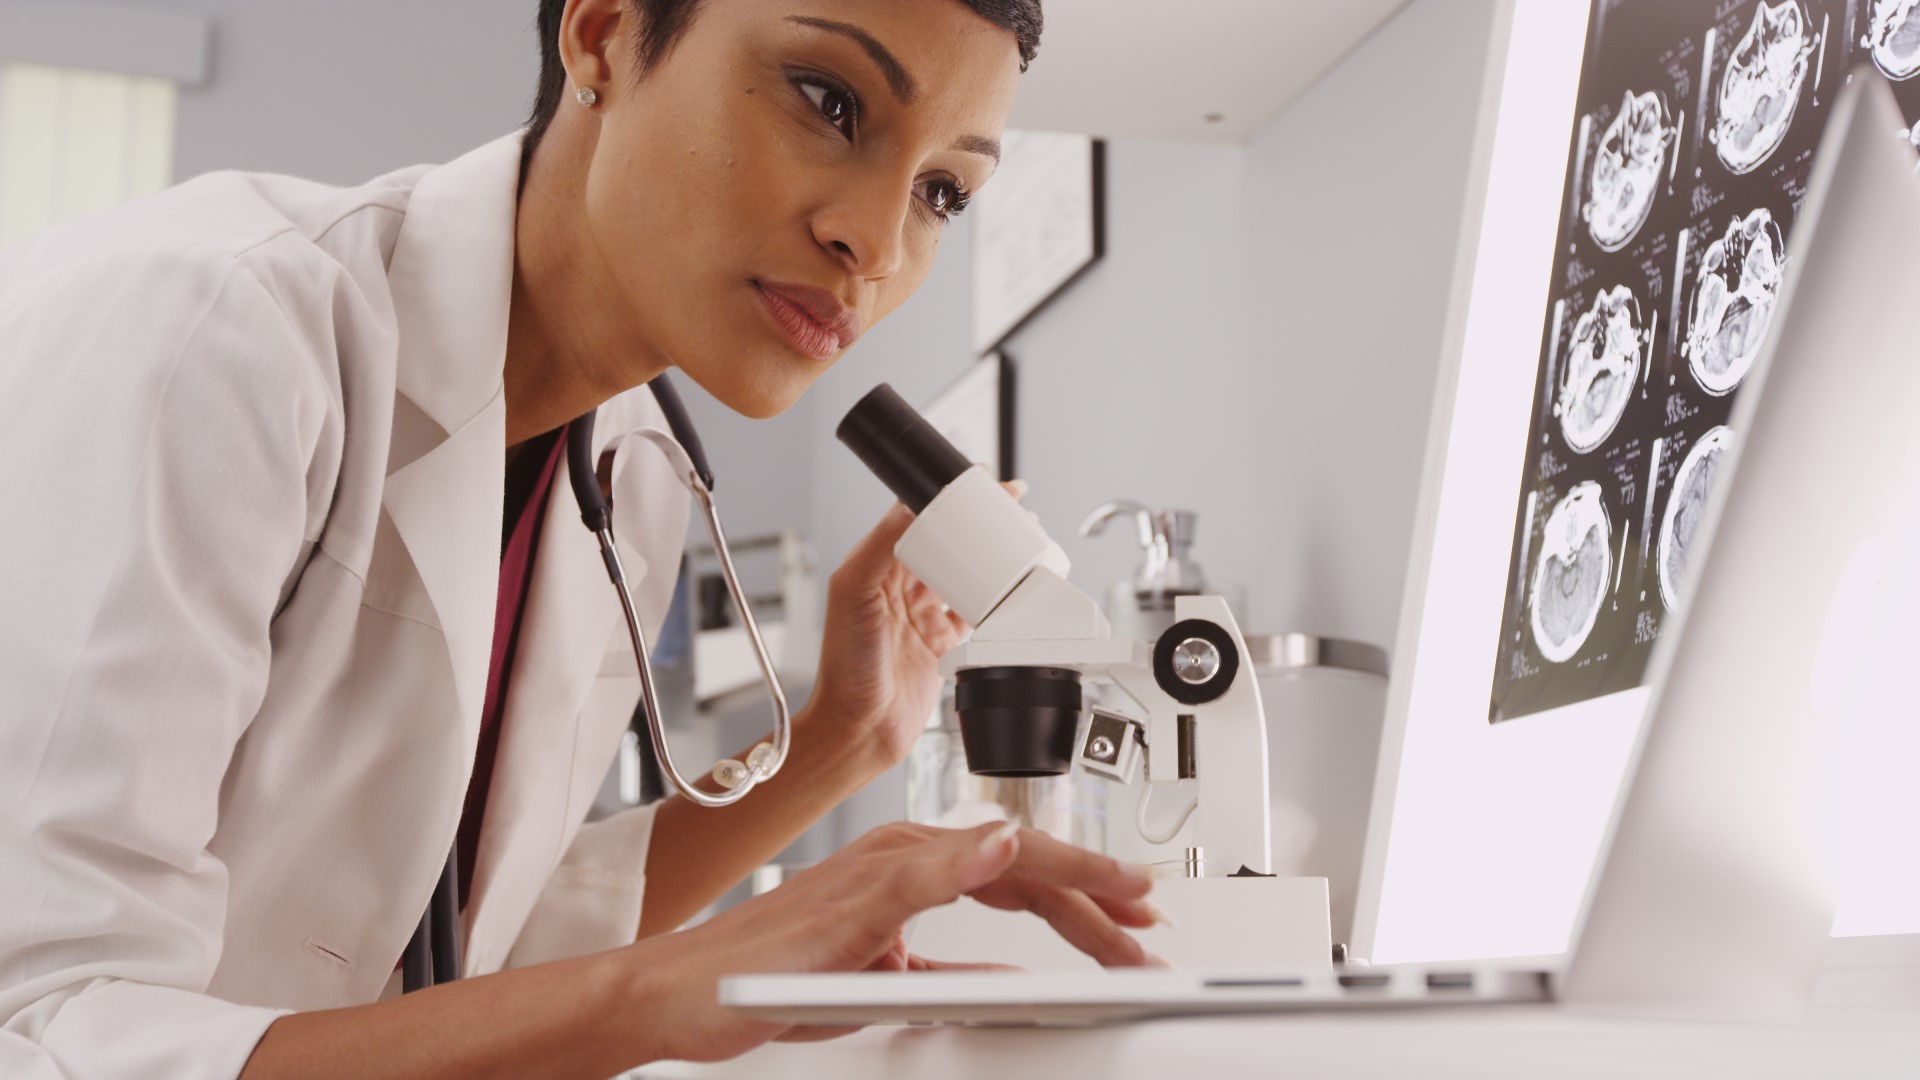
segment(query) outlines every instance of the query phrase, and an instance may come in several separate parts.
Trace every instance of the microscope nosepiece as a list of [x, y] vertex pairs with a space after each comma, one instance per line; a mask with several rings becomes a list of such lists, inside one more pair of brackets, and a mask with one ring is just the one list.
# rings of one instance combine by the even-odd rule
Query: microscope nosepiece
[[1078, 724], [1083, 707], [1081, 677], [1076, 671], [1063, 668], [1013, 666], [964, 669], [957, 673], [956, 706], [969, 771], [978, 775], [1008, 778], [1052, 776], [1066, 773], [1071, 766]]

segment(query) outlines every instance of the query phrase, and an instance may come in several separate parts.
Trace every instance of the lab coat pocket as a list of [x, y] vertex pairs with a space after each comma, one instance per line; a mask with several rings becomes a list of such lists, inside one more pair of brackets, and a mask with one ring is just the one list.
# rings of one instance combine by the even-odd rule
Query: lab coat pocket
[[519, 967], [601, 951], [632, 943], [636, 938], [645, 890], [645, 869], [655, 810], [654, 805], [630, 810], [582, 827], [547, 883], [508, 957], [507, 967]]

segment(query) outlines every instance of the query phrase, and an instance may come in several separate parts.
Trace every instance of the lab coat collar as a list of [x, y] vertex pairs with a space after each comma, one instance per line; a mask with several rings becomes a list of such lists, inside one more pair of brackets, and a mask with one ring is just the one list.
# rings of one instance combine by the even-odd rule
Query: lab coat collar
[[515, 232], [522, 133], [516, 131], [423, 175], [411, 196], [388, 271], [397, 314], [403, 362], [397, 373], [397, 389], [449, 434], [457, 433], [487, 407], [502, 387], [514, 267]]
[[494, 543], [474, 541], [474, 535], [497, 538], [502, 513], [505, 425], [503, 375], [513, 275], [521, 134], [515, 132], [423, 175], [412, 193], [387, 271], [396, 314], [400, 358], [395, 382], [398, 393], [415, 407], [412, 423], [423, 413], [439, 432], [403, 431], [408, 411], [396, 409], [394, 446], [427, 447], [416, 459], [392, 461], [382, 503], [408, 551], [434, 609], [449, 652], [459, 718], [471, 737], [477, 730], [490, 654], [498, 554]]

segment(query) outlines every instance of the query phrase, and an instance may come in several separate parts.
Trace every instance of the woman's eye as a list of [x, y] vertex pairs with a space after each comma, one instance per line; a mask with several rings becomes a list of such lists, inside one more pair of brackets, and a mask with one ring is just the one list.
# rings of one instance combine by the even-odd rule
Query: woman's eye
[[800, 88], [823, 118], [850, 140], [853, 136], [857, 112], [857, 106], [851, 94], [839, 88], [828, 84], [812, 81], [799, 81]]
[[966, 207], [970, 198], [968, 191], [955, 180], [948, 178], [936, 178], [923, 181], [916, 186], [916, 194], [929, 209], [944, 221], [962, 212]]

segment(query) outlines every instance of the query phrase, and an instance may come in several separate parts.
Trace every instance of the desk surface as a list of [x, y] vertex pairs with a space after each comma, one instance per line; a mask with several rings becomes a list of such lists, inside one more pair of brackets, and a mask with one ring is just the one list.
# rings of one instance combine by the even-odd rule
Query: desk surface
[[877, 1028], [823, 1044], [774, 1044], [729, 1063], [707, 1066], [656, 1064], [629, 1075], [637, 1080], [780, 1080], [784, 1078], [992, 1080], [1198, 1080], [1238, 1076], [1500, 1078], [1718, 1077], [1767, 1078], [1920, 1078], [1920, 1011], [1831, 1010], [1789, 1026], [1617, 1019], [1543, 1005], [1450, 1008], [1153, 1021], [1090, 1029]]

